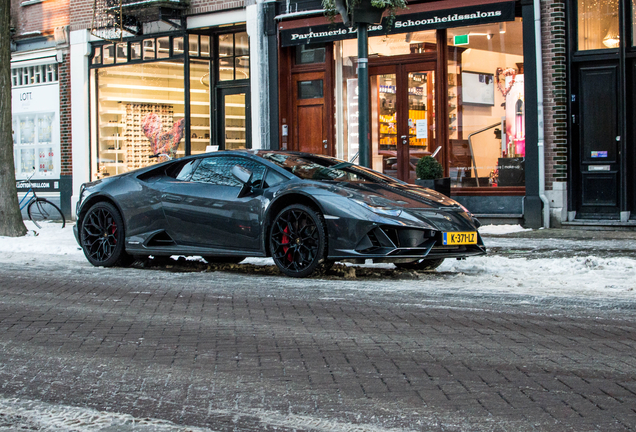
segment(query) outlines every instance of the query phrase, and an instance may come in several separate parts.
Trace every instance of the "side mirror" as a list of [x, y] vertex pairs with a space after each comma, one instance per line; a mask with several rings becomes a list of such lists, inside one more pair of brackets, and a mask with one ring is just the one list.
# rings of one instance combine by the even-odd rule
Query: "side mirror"
[[242, 185], [240, 192], [239, 190], [238, 198], [243, 197], [251, 193], [252, 189], [252, 184], [251, 182], [253, 174], [250, 170], [244, 167], [236, 165], [232, 169], [232, 174]]
[[251, 171], [246, 168], [239, 165], [235, 165], [232, 169], [232, 175], [240, 182], [244, 185], [250, 183], [251, 183], [251, 179], [253, 174]]

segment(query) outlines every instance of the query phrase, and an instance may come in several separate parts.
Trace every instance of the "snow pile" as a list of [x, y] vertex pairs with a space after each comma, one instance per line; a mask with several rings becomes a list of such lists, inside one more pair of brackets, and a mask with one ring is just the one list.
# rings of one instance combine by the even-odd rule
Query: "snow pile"
[[85, 408], [57, 405], [32, 400], [0, 398], [0, 432], [22, 430], [49, 432], [79, 432], [108, 431], [171, 432], [214, 432], [210, 429], [194, 427], [182, 426], [164, 420], [144, 418], [140, 419], [127, 414], [112, 413]]
[[61, 224], [52, 222], [48, 223], [43, 223], [41, 229], [36, 227], [32, 222], [27, 220], [25, 224], [28, 230], [27, 236], [14, 238], [10, 237], [0, 237], [0, 259], [5, 260], [14, 257], [17, 261], [19, 255], [26, 254], [36, 256], [40, 259], [47, 259], [52, 260], [59, 259], [60, 255], [68, 259], [78, 260], [85, 259], [83, 254], [76, 241], [73, 232], [73, 224], [66, 224], [66, 227], [62, 229]]
[[449, 272], [453, 281], [470, 284], [473, 291], [479, 283], [479, 290], [485, 289], [518, 294], [565, 296], [577, 295], [582, 296], [616, 296], [636, 298], [636, 259], [622, 257], [602, 258], [593, 256], [553, 259], [544, 259], [510, 258], [498, 256], [485, 257], [475, 257], [460, 261], [454, 260], [447, 260], [438, 268], [438, 272]]
[[531, 229], [525, 229], [519, 225], [483, 225], [478, 230], [481, 235], [487, 234], [493, 235], [497, 235], [513, 233], [527, 231], [531, 231]]

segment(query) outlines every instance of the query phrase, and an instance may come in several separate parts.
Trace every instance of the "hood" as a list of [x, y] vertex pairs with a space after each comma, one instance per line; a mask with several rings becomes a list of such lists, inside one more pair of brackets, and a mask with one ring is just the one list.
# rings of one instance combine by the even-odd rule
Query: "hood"
[[433, 190], [419, 186], [396, 182], [388, 184], [378, 183], [336, 182], [328, 182], [333, 185], [339, 194], [355, 200], [363, 202], [370, 206], [392, 208], [404, 210], [415, 209], [439, 209], [462, 208], [457, 202]]

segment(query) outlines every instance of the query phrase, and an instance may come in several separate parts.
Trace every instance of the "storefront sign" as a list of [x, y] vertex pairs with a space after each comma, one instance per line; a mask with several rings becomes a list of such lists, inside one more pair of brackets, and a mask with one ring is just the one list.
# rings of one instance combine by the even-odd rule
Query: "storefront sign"
[[[508, 21], [513, 21], [515, 17], [515, 2], [504, 2], [493, 4], [462, 7], [451, 9], [400, 15], [396, 17], [393, 26], [388, 27], [388, 18], [385, 17], [380, 25], [369, 25], [368, 30], [369, 37], [390, 34], [413, 32], [434, 29], [458, 27]], [[326, 25], [284, 30], [280, 32], [281, 43], [283, 47], [287, 46], [304, 45], [314, 43], [321, 43], [347, 39], [355, 39], [358, 31], [354, 28], [347, 28], [341, 23], [335, 23]]]
[[16, 181], [16, 187], [19, 193], [26, 193], [32, 187], [35, 191], [40, 192], [59, 192], [60, 188], [59, 185], [60, 181], [42, 180], [36, 180], [32, 179], [31, 183], [23, 181]]

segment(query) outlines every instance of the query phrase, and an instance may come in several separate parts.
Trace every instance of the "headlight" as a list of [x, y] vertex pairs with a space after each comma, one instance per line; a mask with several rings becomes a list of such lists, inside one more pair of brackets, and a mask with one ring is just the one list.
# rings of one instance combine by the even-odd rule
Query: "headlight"
[[360, 200], [353, 199], [351, 200], [371, 211], [377, 214], [387, 215], [392, 216], [398, 216], [402, 213], [402, 209], [397, 209], [393, 207], [381, 206], [374, 206]]

